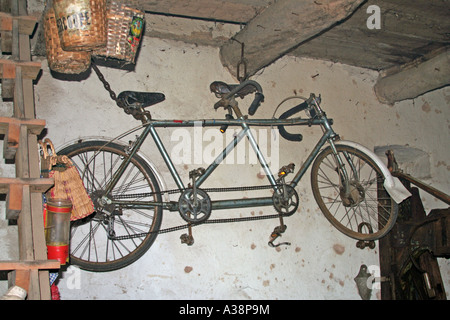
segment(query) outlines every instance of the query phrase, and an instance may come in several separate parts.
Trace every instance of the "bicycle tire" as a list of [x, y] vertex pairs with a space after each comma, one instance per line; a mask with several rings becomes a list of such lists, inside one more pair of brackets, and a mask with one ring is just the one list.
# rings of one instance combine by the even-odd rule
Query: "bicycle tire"
[[[102, 189], [120, 164], [122, 158], [126, 155], [124, 146], [116, 143], [109, 143], [97, 141], [82, 141], [68, 146], [59, 151], [58, 155], [67, 155], [77, 168], [87, 191], [94, 203], [95, 212], [85, 218], [71, 222], [70, 251], [70, 263], [78, 266], [82, 269], [95, 272], [107, 272], [123, 268], [133, 263], [145, 254], [155, 240], [162, 221], [162, 206], [157, 206], [147, 209], [131, 209], [123, 208], [121, 212], [111, 205], [100, 208], [97, 201], [103, 195]], [[136, 154], [132, 158], [124, 173], [112, 191], [110, 196], [128, 194], [139, 195], [139, 200], [162, 202], [160, 187], [154, 174], [143, 158]], [[136, 234], [144, 234], [140, 237], [135, 237], [123, 240], [115, 240], [110, 237], [110, 230], [114, 230], [115, 236], [124, 236]], [[106, 220], [107, 216], [115, 212], [114, 219]], [[108, 229], [113, 224], [115, 229]], [[143, 198], [142, 193], [148, 194]]]
[[[391, 230], [396, 221], [398, 213], [398, 205], [392, 199], [383, 187], [384, 178], [381, 170], [373, 159], [361, 151], [350, 146], [336, 144], [336, 149], [343, 161], [350, 179], [351, 190], [350, 195], [344, 195], [340, 186], [340, 180], [334, 155], [330, 146], [324, 148], [317, 156], [313, 164], [311, 172], [311, 180], [313, 195], [321, 211], [331, 224], [344, 234], [354, 239], [367, 241], [380, 239]], [[355, 167], [357, 175], [350, 167], [350, 160]], [[344, 154], [350, 155], [347, 159]]]

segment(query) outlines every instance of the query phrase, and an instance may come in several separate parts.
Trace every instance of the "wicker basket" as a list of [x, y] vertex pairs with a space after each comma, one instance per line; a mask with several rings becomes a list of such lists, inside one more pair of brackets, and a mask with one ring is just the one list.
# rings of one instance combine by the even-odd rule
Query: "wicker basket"
[[53, 0], [53, 6], [55, 13], [59, 35], [61, 42], [61, 47], [67, 51], [89, 51], [106, 45], [106, 0]]
[[46, 48], [47, 57], [49, 68], [54, 71], [67, 74], [78, 74], [84, 72], [89, 68], [91, 60], [91, 52], [80, 51], [74, 52], [62, 50], [58, 33], [54, 11], [53, 9], [49, 9], [44, 19], [44, 28]]
[[[42, 175], [54, 179], [54, 185], [50, 190], [46, 192], [47, 199], [54, 198], [66, 199], [71, 201], [72, 205], [71, 221], [81, 219], [93, 213], [95, 209], [92, 201], [86, 190], [82, 180], [77, 169], [66, 155], [58, 156], [50, 139], [47, 138], [43, 141], [39, 141], [42, 152], [41, 161], [41, 171]], [[51, 154], [49, 153], [49, 149], [51, 150]]]
[[107, 41], [106, 46], [93, 52], [94, 55], [118, 59], [130, 63], [134, 63], [135, 61], [137, 51], [138, 51], [144, 29], [145, 16], [144, 12], [128, 6], [120, 1], [112, 0], [108, 3], [107, 10]]

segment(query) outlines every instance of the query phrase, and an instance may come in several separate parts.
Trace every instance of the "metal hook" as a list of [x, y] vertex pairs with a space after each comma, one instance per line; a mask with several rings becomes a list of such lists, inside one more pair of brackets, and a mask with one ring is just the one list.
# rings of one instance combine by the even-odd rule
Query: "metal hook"
[[[247, 62], [245, 58], [244, 57], [244, 43], [241, 43], [241, 60], [238, 62], [237, 67], [237, 77], [239, 81], [240, 82], [244, 81], [247, 77]], [[244, 72], [242, 77], [241, 78], [240, 66], [243, 65], [244, 67]]]

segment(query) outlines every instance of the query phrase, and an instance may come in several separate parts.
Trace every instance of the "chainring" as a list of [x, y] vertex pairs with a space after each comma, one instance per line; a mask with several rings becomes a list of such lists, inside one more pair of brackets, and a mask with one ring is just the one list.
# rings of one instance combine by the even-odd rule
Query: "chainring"
[[275, 191], [272, 197], [274, 206], [277, 211], [285, 216], [290, 216], [295, 213], [299, 205], [299, 198], [298, 194], [294, 188], [288, 185], [282, 185], [279, 190]]
[[180, 196], [179, 201], [179, 212], [182, 218], [186, 221], [192, 223], [200, 223], [206, 221], [209, 217], [211, 213], [211, 202], [210, 198], [206, 192], [202, 190], [197, 188], [194, 195], [194, 189], [188, 189], [184, 190]]

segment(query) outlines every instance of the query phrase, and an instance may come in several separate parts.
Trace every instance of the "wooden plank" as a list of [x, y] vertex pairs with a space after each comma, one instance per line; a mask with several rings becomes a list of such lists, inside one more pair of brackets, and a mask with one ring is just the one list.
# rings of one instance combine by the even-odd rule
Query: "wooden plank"
[[303, 0], [299, 1], [279, 0], [270, 6], [248, 23], [244, 29], [239, 32], [229, 41], [220, 48], [220, 57], [223, 65], [228, 68], [232, 75], [237, 76], [237, 66], [241, 59], [241, 43], [245, 45], [244, 53], [247, 64], [247, 76], [251, 76], [264, 67], [272, 63], [303, 42], [317, 35], [346, 18], [356, 10], [363, 0], [327, 0], [315, 1]]
[[35, 27], [38, 20], [37, 17], [29, 16], [14, 16], [10, 14], [4, 12], [0, 12], [0, 32], [7, 31], [12, 31], [13, 21], [16, 20], [18, 21], [19, 31], [20, 34], [31, 35], [33, 32]]
[[14, 159], [19, 144], [20, 136], [20, 124], [12, 118], [6, 119], [0, 119], [0, 132], [5, 134], [4, 140], [3, 151], [3, 155], [5, 159]]
[[[31, 194], [31, 196], [37, 192], [39, 198], [41, 198], [41, 194], [51, 188], [54, 183], [53, 178], [31, 178], [27, 179], [13, 178], [0, 178], [0, 193], [7, 193], [6, 204], [6, 218], [10, 220], [17, 220], [18, 217], [22, 210], [23, 202], [24, 201], [23, 194]], [[41, 204], [39, 212], [40, 217], [42, 217], [42, 206]]]
[[5, 134], [7, 134], [7, 132], [11, 126], [26, 126], [30, 133], [37, 135], [41, 133], [41, 132], [45, 127], [46, 121], [42, 119], [28, 118], [22, 118], [22, 119], [11, 117], [0, 117], [0, 133]]
[[[337, 25], [318, 36], [300, 45], [289, 54], [295, 56], [329, 60], [365, 68], [380, 70], [407, 63], [449, 43], [448, 33], [444, 30], [450, 30], [450, 19], [447, 18], [450, 13], [449, 5], [439, 0], [416, 1], [378, 0], [370, 0], [364, 4], [350, 17], [343, 23]], [[380, 29], [369, 29], [366, 24], [368, 17], [367, 8], [371, 5], [377, 5], [381, 11], [380, 15], [381, 23]]]
[[24, 186], [20, 184], [10, 184], [8, 187], [6, 202], [6, 218], [10, 220], [16, 220], [22, 209], [23, 197], [24, 190], [23, 192], [23, 190]]
[[8, 261], [2, 260], [4, 261], [0, 261], [0, 270], [28, 270], [39, 269], [37, 270], [46, 269], [60, 269], [60, 262], [57, 260], [14, 260]]
[[260, 12], [270, 5], [271, 1], [269, 0], [241, 0], [237, 1], [229, 0], [227, 1], [221, 0], [156, 0], [154, 1], [138, 1], [139, 5], [146, 11], [152, 13], [159, 13], [186, 17], [199, 18], [212, 20], [242, 23], [246, 23], [256, 16]]
[[23, 186], [24, 185], [30, 186], [30, 193], [42, 193], [46, 191], [53, 186], [54, 182], [54, 178], [10, 178], [0, 177], [0, 193], [4, 193], [7, 192], [10, 185], [19, 185]]
[[407, 180], [411, 183], [417, 186], [421, 189], [425, 191], [438, 199], [450, 205], [450, 195], [447, 194], [411, 176], [402, 172], [392, 172], [393, 176], [401, 178]]
[[16, 75], [15, 70], [15, 66], [21, 66], [22, 70], [22, 74], [24, 79], [30, 79], [35, 80], [40, 71], [41, 67], [40, 62], [26, 61], [16, 61], [5, 59], [0, 59], [0, 77], [7, 79], [14, 79]]
[[[30, 279], [30, 270], [26, 269], [28, 270], [16, 270], [15, 273], [15, 285], [20, 287], [24, 289], [24, 290], [28, 292], [29, 291]], [[0, 262], [0, 266], [1, 268], [1, 264]]]
[[[5, 134], [3, 153], [5, 159], [14, 159], [19, 145], [21, 127], [23, 126], [32, 133], [37, 135], [41, 133], [45, 126], [45, 120], [37, 119], [20, 119], [9, 117], [0, 117], [0, 133]], [[23, 114], [23, 111], [20, 112]]]

